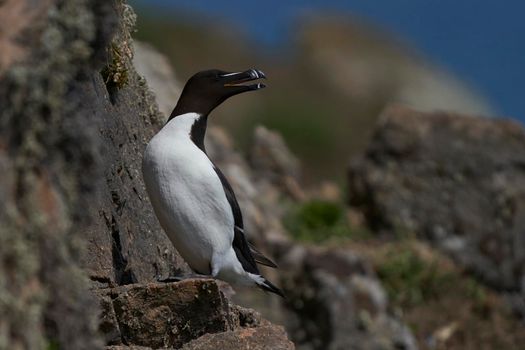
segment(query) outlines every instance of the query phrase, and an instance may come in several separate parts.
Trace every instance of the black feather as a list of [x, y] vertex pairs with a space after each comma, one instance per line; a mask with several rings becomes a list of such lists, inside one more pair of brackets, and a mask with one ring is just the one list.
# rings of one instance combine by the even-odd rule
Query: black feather
[[274, 285], [269, 281], [265, 279], [264, 278], [264, 283], [260, 284], [257, 284], [258, 287], [265, 291], [268, 291], [276, 294], [282, 297], [282, 298], [286, 298], [285, 295], [282, 290]]
[[243, 232], [243, 220], [241, 211], [233, 190], [221, 170], [214, 165], [214, 169], [218, 176], [222, 184], [228, 201], [231, 207], [234, 218], [234, 238], [232, 244], [235, 252], [245, 271], [255, 274], [260, 275], [260, 273], [257, 267], [256, 262], [252, 254], [249, 246]]
[[[244, 235], [242, 214], [233, 190], [222, 172], [214, 165], [214, 169], [218, 176], [222, 184], [228, 201], [232, 210], [234, 218], [234, 238], [232, 244], [237, 257], [244, 269], [246, 271], [253, 274], [260, 275], [256, 262], [272, 267], [276, 267], [278, 266], [248, 243]], [[263, 283], [257, 283], [257, 286], [262, 289], [276, 294], [284, 298], [285, 296], [281, 289], [278, 288], [265, 278]]]
[[254, 258], [257, 263], [263, 265], [273, 268], [277, 268], [278, 266], [270, 259], [265, 256], [259, 251], [250, 243], [248, 242], [249, 247]]
[[[220, 180], [234, 217], [234, 234], [233, 247], [236, 254], [244, 269], [251, 273], [260, 274], [256, 264], [257, 263], [274, 268], [278, 266], [248, 243], [244, 235], [243, 219], [241, 210], [235, 196], [234, 192], [226, 178], [219, 168], [214, 165], [214, 169]], [[191, 129], [190, 136], [195, 145], [201, 149], [206, 154], [204, 140], [207, 124], [207, 116], [204, 115], [197, 119]]]

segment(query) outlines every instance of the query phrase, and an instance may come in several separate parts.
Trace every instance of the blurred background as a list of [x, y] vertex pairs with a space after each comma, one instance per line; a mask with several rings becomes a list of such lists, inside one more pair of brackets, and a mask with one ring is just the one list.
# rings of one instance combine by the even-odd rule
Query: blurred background
[[339, 181], [343, 175], [341, 165], [363, 148], [377, 117], [388, 103], [399, 102], [423, 111], [446, 110], [482, 116], [508, 116], [525, 121], [525, 70], [523, 66], [525, 23], [521, 18], [525, 4], [517, 0], [508, 0], [503, 6], [491, 1], [416, 0], [389, 1], [267, 1], [263, 2], [229, 1], [213, 2], [197, 0], [191, 1], [136, 0], [131, 2], [139, 16], [136, 38], [149, 43], [166, 55], [175, 67], [178, 80], [183, 82], [196, 71], [213, 67], [232, 71], [256, 66], [267, 73], [269, 88], [262, 93], [232, 100], [220, 107], [215, 114], [214, 123], [224, 125], [234, 136], [236, 146], [243, 151], [248, 143], [254, 125], [261, 124], [280, 132], [291, 148], [302, 160], [306, 169], [304, 180], [310, 183], [327, 178]]

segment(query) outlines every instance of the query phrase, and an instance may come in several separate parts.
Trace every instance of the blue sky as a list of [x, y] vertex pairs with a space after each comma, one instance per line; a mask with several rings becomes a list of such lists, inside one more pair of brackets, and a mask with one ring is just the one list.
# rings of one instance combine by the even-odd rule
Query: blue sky
[[218, 18], [242, 29], [251, 37], [266, 44], [269, 50], [288, 39], [296, 18], [320, 9], [332, 12], [344, 13], [364, 19], [392, 33], [412, 45], [427, 57], [451, 71], [488, 99], [499, 115], [516, 118], [525, 123], [525, 1], [521, 0], [361, 0], [350, 1], [334, 0], [280, 0], [253, 1], [243, 0], [220, 1], [200, 0], [174, 1], [165, 0], [134, 0], [132, 4], [159, 8], [189, 11], [204, 15], [208, 19]]

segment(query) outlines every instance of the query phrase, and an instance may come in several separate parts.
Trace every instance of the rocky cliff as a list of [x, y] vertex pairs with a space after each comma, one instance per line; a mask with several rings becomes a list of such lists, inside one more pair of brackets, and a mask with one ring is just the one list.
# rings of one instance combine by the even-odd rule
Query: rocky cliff
[[225, 298], [214, 281], [201, 280], [169, 284], [147, 283], [188, 269], [160, 229], [145, 194], [140, 171], [141, 156], [146, 142], [162, 124], [163, 118], [145, 80], [136, 73], [131, 61], [133, 54], [131, 36], [135, 19], [132, 9], [121, 1], [33, 1], [6, 1], [1, 4], [2, 15], [0, 103], [1, 107], [0, 160], [3, 177], [1, 184], [0, 281], [0, 349], [94, 349], [109, 345], [122, 348], [134, 345], [152, 348], [166, 347], [196, 349], [234, 348], [293, 349], [282, 328], [263, 320], [257, 313], [233, 305]]
[[87, 205], [96, 200], [96, 190], [103, 182], [102, 143], [98, 135], [95, 115], [91, 111], [94, 94], [85, 97], [84, 87], [93, 84], [93, 79], [104, 62], [105, 51], [116, 25], [116, 13], [112, 5], [104, 1], [4, 1], [1, 5], [1, 31], [0, 104], [1, 108], [0, 149], [0, 161], [2, 172], [1, 190], [0, 265], [0, 315], [0, 349], [39, 349], [59, 344], [81, 349], [99, 348], [103, 345], [96, 333], [96, 309], [91, 307], [94, 301], [86, 291], [88, 287], [78, 263], [83, 238], [80, 230], [92, 221], [86, 209]]
[[400, 107], [394, 107], [385, 111], [366, 153], [353, 161], [349, 171], [349, 196], [351, 204], [363, 210], [370, 226], [380, 231], [398, 234], [413, 234], [430, 242], [493, 288], [507, 295], [516, 310], [524, 314], [525, 246], [524, 226], [525, 222], [525, 176], [524, 165], [525, 129], [514, 121], [499, 119], [484, 119], [449, 113], [420, 113]]

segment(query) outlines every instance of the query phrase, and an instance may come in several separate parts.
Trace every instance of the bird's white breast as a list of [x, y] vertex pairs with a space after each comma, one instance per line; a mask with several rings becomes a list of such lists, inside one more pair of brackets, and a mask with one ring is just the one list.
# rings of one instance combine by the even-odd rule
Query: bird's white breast
[[175, 247], [192, 268], [200, 273], [209, 274], [212, 257], [226, 253], [232, 246], [234, 221], [233, 215], [219, 178], [206, 154], [193, 143], [190, 137], [191, 127], [200, 116], [194, 112], [175, 117], [151, 140], [146, 149], [143, 161], [143, 171], [146, 188], [159, 221]]

